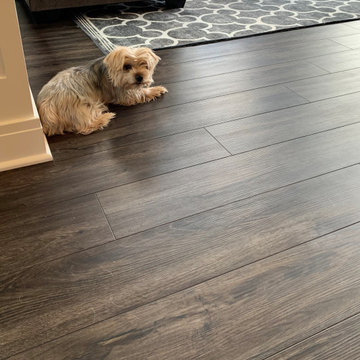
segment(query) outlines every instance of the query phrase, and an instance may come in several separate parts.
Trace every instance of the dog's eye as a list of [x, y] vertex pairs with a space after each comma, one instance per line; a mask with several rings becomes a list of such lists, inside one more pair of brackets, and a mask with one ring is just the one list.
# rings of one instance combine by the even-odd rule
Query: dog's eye
[[126, 72], [127, 71], [131, 70], [132, 66], [129, 64], [125, 64], [123, 68]]

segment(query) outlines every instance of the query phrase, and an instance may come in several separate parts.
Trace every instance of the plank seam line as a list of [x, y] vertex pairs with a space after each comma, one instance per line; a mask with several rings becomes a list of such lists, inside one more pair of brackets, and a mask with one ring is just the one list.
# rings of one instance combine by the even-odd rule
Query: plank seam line
[[270, 359], [275, 356], [282, 353], [283, 352], [289, 350], [298, 345], [324, 332], [325, 332], [338, 325], [360, 315], [360, 312], [357, 312], [353, 314], [348, 316], [343, 319], [338, 321], [331, 325], [326, 328], [314, 333], [314, 334], [308, 336], [297, 342], [296, 342], [289, 346], [284, 348], [285, 349], [280, 350], [269, 356], [263, 359], [263, 360]]
[[[114, 239], [101, 244], [94, 245], [74, 252], [51, 259], [46, 261], [33, 264], [25, 267], [20, 271], [15, 271], [9, 274], [11, 275], [20, 274], [24, 271], [26, 271], [36, 266], [47, 264], [51, 262], [57, 261], [70, 256], [77, 254], [103, 246], [107, 245], [114, 242], [120, 241], [129, 237], [138, 235], [145, 232], [179, 221], [195, 216], [224, 207], [234, 204], [238, 202], [246, 201], [252, 198], [266, 194], [271, 192], [280, 190], [288, 187], [315, 179], [320, 177], [347, 169], [353, 167], [359, 166], [360, 162], [358, 162], [353, 164], [337, 169], [295, 182], [288, 184], [256, 194], [220, 205], [204, 210], [179, 218], [163, 223], [129, 234], [124, 236], [116, 237], [111, 226], [108, 222], [112, 233], [114, 237]], [[108, 219], [96, 194], [97, 193], [82, 195], [73, 199], [81, 198], [87, 196], [95, 196], [100, 204], [101, 209], [102, 209], [107, 221]], [[69, 200], [64, 200], [56, 204], [60, 204]]]
[[[225, 124], [232, 122], [272, 113], [279, 111], [285, 110], [325, 101], [352, 95], [359, 93], [360, 95], [360, 91], [356, 91], [348, 93], [345, 94], [337, 95], [333, 97], [326, 98], [313, 101], [306, 100], [306, 103], [296, 104], [292, 105], [281, 108], [268, 111], [261, 112], [247, 116], [239, 117], [225, 121], [207, 125], [204, 127], [197, 127], [182, 131], [176, 132], [176, 131], [168, 134], [152, 138], [137, 141], [124, 145], [117, 146], [113, 147], [97, 152], [98, 153], [107, 151], [111, 149], [126, 147], [130, 145], [144, 143], [158, 139], [161, 139], [170, 136], [177, 135], [214, 126]], [[91, 155], [92, 153], [89, 154], [81, 155], [69, 158], [61, 159], [57, 160], [56, 163], [64, 161], [69, 161], [69, 159], [74, 159], [83, 157]], [[121, 138], [120, 136], [109, 139], [102, 140], [89, 145], [90, 146], [94, 146], [101, 143], [113, 141], [114, 139]], [[268, 87], [275, 86], [281, 86], [289, 90], [284, 83], [283, 84], [271, 85]], [[156, 109], [153, 111], [169, 108], [173, 106], [163, 107], [165, 108]], [[68, 150], [74, 149], [73, 147], [63, 149]], [[144, 112], [136, 112], [135, 115], [139, 114]], [[297, 96], [301, 97], [301, 96], [296, 93]], [[50, 149], [51, 147], [51, 141], [50, 143]], [[356, 124], [353, 123], [349, 125]], [[308, 136], [313, 135], [309, 134]], [[113, 129], [116, 130], [117, 128]], [[296, 138], [292, 139], [295, 140]]]
[[207, 132], [206, 133], [210, 136], [230, 155], [235, 155], [227, 149], [214, 135], [210, 132], [208, 130], [205, 126], [203, 129]]
[[[116, 240], [116, 237], [110, 224], [107, 215], [105, 213], [103, 208], [101, 204], [97, 194], [95, 194], [95, 197], [98, 204], [104, 217], [110, 231], [113, 237], [113, 240], [109, 241], [111, 242]], [[103, 244], [107, 244], [107, 241], [106, 243]]]
[[328, 132], [329, 131], [335, 130], [349, 126], [359, 124], [360, 122], [360, 121], [356, 121], [356, 122], [343, 125], [323, 130], [320, 130], [313, 133], [299, 136], [295, 138], [292, 138], [284, 140], [270, 144], [247, 150], [239, 152], [231, 153], [234, 156], [249, 153], [249, 152], [258, 150], [270, 147], [274, 145], [282, 144], [285, 143], [290, 142], [294, 140], [305, 138], [310, 136]]
[[[17, 353], [11, 355], [3, 359], [5, 360], [23, 353], [25, 353], [34, 349], [55, 341], [67, 336], [104, 322], [121, 315], [135, 310], [142, 307], [147, 306], [156, 302], [164, 299], [176, 294], [187, 290], [200, 285], [203, 283], [207, 282], [236, 271], [261, 261], [263, 261], [280, 254], [311, 242], [345, 229], [360, 223], [360, 220], [351, 224], [342, 227], [337, 229], [330, 232], [295, 245], [283, 250], [279, 251], [246, 264], [209, 278], [200, 282], [190, 285], [181, 289], [165, 295], [155, 299], [151, 301], [137, 306], [131, 307], [109, 317], [108, 317], [65, 334], [48, 341], [39, 344]], [[357, 314], [351, 315], [353, 316]]]

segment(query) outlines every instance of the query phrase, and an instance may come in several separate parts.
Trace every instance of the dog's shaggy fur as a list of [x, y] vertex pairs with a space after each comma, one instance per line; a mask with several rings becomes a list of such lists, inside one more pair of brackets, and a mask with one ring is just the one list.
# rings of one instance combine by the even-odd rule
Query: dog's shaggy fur
[[89, 134], [106, 126], [115, 114], [108, 111], [106, 104], [110, 103], [128, 106], [151, 101], [168, 91], [162, 86], [149, 87], [153, 81], [153, 72], [160, 59], [153, 51], [147, 48], [136, 48], [118, 47], [105, 57], [96, 60], [84, 66], [75, 67], [62, 71], [52, 78], [41, 90], [37, 98], [37, 104], [44, 132], [48, 135], [61, 134], [65, 132], [75, 132], [83, 134]]

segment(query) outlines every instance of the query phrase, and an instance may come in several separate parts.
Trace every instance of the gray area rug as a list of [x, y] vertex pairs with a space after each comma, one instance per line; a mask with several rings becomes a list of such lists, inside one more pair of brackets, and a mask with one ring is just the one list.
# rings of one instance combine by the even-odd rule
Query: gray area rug
[[155, 49], [210, 42], [287, 29], [351, 20], [360, 18], [360, 0], [227, 0], [187, 0], [184, 9], [165, 9], [164, 2], [157, 0], [150, 0], [145, 2], [120, 3], [101, 7], [92, 8], [81, 14], [77, 15], [76, 20], [78, 24], [90, 37], [105, 54], [112, 50], [116, 46], [145, 46]]

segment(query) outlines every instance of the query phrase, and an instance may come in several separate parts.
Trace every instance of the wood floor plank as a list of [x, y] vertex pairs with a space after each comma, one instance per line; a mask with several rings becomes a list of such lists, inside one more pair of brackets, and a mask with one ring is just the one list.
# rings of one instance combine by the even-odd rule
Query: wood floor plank
[[2, 186], [0, 190], [0, 196], [2, 200], [0, 204], [0, 210], [5, 210], [19, 206], [27, 207], [57, 201], [62, 201], [112, 187], [186, 167], [216, 159], [225, 157], [230, 154], [208, 133], [203, 129], [193, 131], [124, 147], [119, 147], [106, 151], [52, 164], [45, 164], [30, 168], [20, 169], [0, 175]]
[[343, 24], [330, 24], [326, 26], [307, 28], [299, 28], [293, 31], [286, 31], [274, 33], [266, 33], [259, 36], [244, 37], [239, 39], [234, 39], [227, 41], [223, 41], [210, 44], [179, 48], [165, 49], [157, 50], [162, 59], [162, 63], [166, 65], [198, 60], [219, 56], [219, 54], [226, 56], [264, 49], [276, 48], [276, 49], [304, 46], [315, 41], [335, 37], [351, 35], [358, 33], [357, 29]]
[[263, 114], [208, 127], [207, 130], [233, 154], [249, 151], [257, 147], [262, 147], [303, 136], [358, 122], [359, 122], [360, 106], [360, 92], [358, 93], [342, 96], [334, 99], [328, 99], [317, 102]]
[[[130, 108], [126, 109], [122, 108], [115, 109], [118, 114], [118, 118], [112, 121], [105, 131], [95, 133], [90, 136], [69, 135], [65, 136], [57, 136], [49, 138], [50, 147], [56, 159], [78, 156], [109, 149], [112, 145], [103, 141], [114, 139], [123, 145], [170, 135], [223, 122], [305, 103], [308, 101], [280, 85], [270, 86], [270, 87], [247, 91], [194, 102], [146, 112], [149, 104], [140, 105], [145, 111], [137, 113]], [[166, 96], [159, 100], [166, 104]], [[70, 155], [66, 154], [70, 149]]]
[[[134, 107], [110, 106], [118, 114], [107, 130], [88, 136], [68, 135], [49, 138], [56, 162], [0, 173], [0, 359], [14, 355], [13, 360], [102, 359], [207, 359], [262, 359], [274, 356], [316, 356], [320, 352], [325, 360], [358, 357], [355, 323], [347, 325], [360, 311], [360, 249], [359, 245], [360, 225], [360, 123], [356, 124], [360, 91], [349, 95], [359, 82], [358, 75], [347, 72], [358, 64], [357, 51], [358, 21], [282, 32], [203, 45], [156, 51], [162, 58], [155, 74], [156, 84], [165, 83], [171, 91], [156, 102]], [[103, 54], [75, 24], [70, 13], [56, 19], [55, 12], [32, 25], [27, 13], [20, 11], [19, 18], [31, 87], [35, 96], [46, 81], [57, 72], [71, 66], [83, 64]], [[313, 104], [280, 83], [301, 81], [313, 76], [308, 90], [311, 96], [336, 96]], [[267, 147], [231, 157], [219, 142], [229, 136], [231, 147], [249, 150], [263, 146]], [[212, 127], [226, 132], [214, 139]], [[327, 77], [329, 72], [343, 72], [338, 78]], [[108, 219], [96, 194], [85, 195], [99, 191]], [[233, 128], [219, 127], [231, 120]], [[330, 341], [336, 349], [326, 346]]]
[[355, 166], [337, 172], [204, 213], [133, 236], [48, 263], [40, 265], [2, 281], [4, 285], [1, 293], [0, 322], [2, 331], [3, 354], [9, 355], [73, 331], [119, 313], [189, 287], [283, 250], [349, 225], [360, 220], [360, 166]]
[[333, 38], [333, 40], [343, 45], [353, 49], [357, 49], [360, 48], [360, 34], [353, 34], [355, 35], [351, 35]]
[[30, 83], [34, 97], [36, 97], [42, 86], [53, 76], [58, 72], [70, 67], [80, 65], [97, 58], [103, 55], [87, 35], [77, 28], [73, 21], [65, 20], [60, 23], [34, 24], [20, 23], [21, 33], [24, 52]]
[[240, 71], [230, 72], [203, 78], [199, 78], [167, 84], [165, 84], [168, 90], [165, 101], [159, 101], [151, 102], [147, 107], [148, 111], [161, 108], [205, 99], [213, 98], [224, 95], [288, 82], [299, 79], [309, 78], [329, 73], [305, 61], [300, 62], [295, 62], [284, 63]]
[[326, 75], [319, 76], [315, 78], [295, 81], [286, 84], [287, 87], [309, 100], [314, 101], [339, 96], [360, 91], [360, 68], [354, 69]]
[[318, 41], [301, 46], [290, 45], [286, 47], [265, 49], [226, 56], [221, 56], [176, 64], [165, 65], [160, 63], [158, 67], [158, 72], [155, 78], [157, 82], [162, 82], [167, 83], [179, 81], [181, 79], [182, 81], [191, 79], [217, 75], [231, 71], [236, 71], [249, 69], [257, 67], [266, 66], [293, 61], [298, 61], [302, 59], [348, 50], [349, 48], [328, 39], [318, 40]]
[[360, 248], [359, 244], [360, 226], [355, 225], [242, 268], [183, 291], [76, 332], [12, 358], [12, 360], [49, 359], [125, 359], [129, 360], [150, 359], [162, 360], [175, 359], [228, 359], [263, 359], [325, 329], [347, 317], [357, 314], [360, 310], [360, 284], [358, 275], [360, 270]]
[[[203, 211], [289, 184], [357, 163], [360, 159], [360, 123], [342, 128], [261, 149], [164, 175], [115, 188], [99, 193], [99, 198], [116, 237], [121, 237]], [[189, 178], [194, 185], [189, 188]]]
[[333, 54], [329, 54], [329, 55], [312, 58], [307, 60], [310, 62], [330, 72], [337, 72], [351, 69], [360, 67], [360, 50], [351, 50]]
[[114, 239], [110, 228], [96, 197], [92, 195], [75, 199], [59, 204], [48, 203], [44, 206], [28, 211], [16, 209], [1, 214], [0, 221], [0, 278], [8, 277], [12, 273], [18, 272], [32, 265], [44, 262], [98, 245], [103, 244]]
[[319, 360], [337, 359], [348, 360], [352, 360], [360, 358], [360, 344], [359, 340], [360, 336], [360, 315], [357, 315], [350, 318], [301, 342], [267, 359], [270, 360], [310, 360], [314, 359]]

